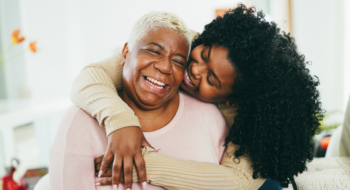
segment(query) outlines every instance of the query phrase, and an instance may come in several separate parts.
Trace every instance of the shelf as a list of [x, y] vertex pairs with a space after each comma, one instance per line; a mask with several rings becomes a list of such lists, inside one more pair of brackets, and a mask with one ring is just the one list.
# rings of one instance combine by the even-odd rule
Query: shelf
[[53, 101], [40, 102], [29, 99], [11, 99], [9, 100], [0, 100], [0, 131], [11, 128], [27, 124], [34, 121], [39, 118], [45, 117], [55, 113], [61, 112], [67, 109], [73, 103], [68, 99]]

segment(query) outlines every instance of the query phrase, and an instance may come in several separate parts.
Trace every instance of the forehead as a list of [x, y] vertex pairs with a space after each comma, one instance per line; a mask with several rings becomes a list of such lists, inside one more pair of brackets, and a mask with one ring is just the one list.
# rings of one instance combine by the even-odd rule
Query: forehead
[[143, 38], [139, 40], [140, 43], [144, 43], [155, 42], [165, 47], [172, 48], [170, 47], [177, 48], [185, 48], [185, 50], [190, 47], [187, 41], [187, 40], [183, 34], [172, 29], [164, 27], [160, 27], [149, 31]]
[[235, 69], [231, 62], [228, 59], [228, 49], [224, 47], [216, 45], [212, 45], [210, 55], [209, 66], [210, 68], [217, 76], [220, 79], [223, 91], [225, 89], [231, 90], [233, 83], [234, 83]]

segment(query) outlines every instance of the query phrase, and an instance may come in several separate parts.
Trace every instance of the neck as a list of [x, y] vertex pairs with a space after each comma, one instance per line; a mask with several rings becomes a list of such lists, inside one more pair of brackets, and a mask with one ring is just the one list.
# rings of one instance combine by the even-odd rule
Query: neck
[[136, 105], [133, 102], [125, 92], [123, 89], [122, 91], [118, 92], [119, 95], [126, 104], [133, 110], [135, 114], [138, 118], [141, 125], [141, 128], [143, 132], [151, 132], [162, 128], [165, 126], [172, 120], [176, 113], [179, 105], [179, 95], [178, 93], [171, 99], [158, 108], [150, 110], [141, 109]]

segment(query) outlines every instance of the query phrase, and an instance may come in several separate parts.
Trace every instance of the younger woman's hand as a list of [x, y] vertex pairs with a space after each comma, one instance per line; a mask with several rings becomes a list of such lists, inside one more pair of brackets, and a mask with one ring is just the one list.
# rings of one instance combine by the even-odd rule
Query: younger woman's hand
[[112, 177], [108, 177], [104, 179], [97, 182], [96, 185], [106, 186], [111, 185], [112, 185]]
[[105, 177], [107, 173], [109, 167], [111, 168], [112, 174], [112, 185], [115, 190], [121, 181], [120, 180], [122, 170], [124, 175], [125, 188], [127, 189], [132, 187], [133, 171], [133, 165], [134, 163], [138, 173], [139, 180], [145, 189], [147, 184], [147, 180], [145, 164], [141, 151], [141, 147], [148, 146], [153, 148], [147, 141], [144, 136], [140, 128], [135, 126], [136, 127], [126, 127], [115, 131], [111, 133], [108, 137], [108, 147], [106, 152], [103, 158], [98, 176], [101, 177]]

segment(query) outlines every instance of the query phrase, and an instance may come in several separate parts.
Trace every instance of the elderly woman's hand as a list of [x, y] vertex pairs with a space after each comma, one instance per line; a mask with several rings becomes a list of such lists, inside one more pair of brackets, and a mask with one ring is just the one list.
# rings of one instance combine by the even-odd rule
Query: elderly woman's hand
[[[108, 185], [112, 185], [112, 171], [111, 164], [109, 164], [107, 169], [105, 171], [100, 177], [105, 177], [105, 178], [97, 182], [96, 185], [106, 186]], [[103, 156], [101, 156], [95, 159], [95, 165], [96, 177], [98, 177], [98, 173], [100, 169], [103, 158]], [[124, 183], [124, 177], [122, 172], [121, 172], [119, 180], [119, 183]]]
[[103, 177], [112, 176], [112, 182], [114, 190], [119, 185], [121, 176], [121, 172], [123, 171], [125, 186], [126, 189], [131, 188], [132, 184], [133, 167], [133, 163], [135, 163], [135, 166], [138, 172], [139, 180], [143, 187], [146, 188], [147, 182], [145, 163], [141, 151], [141, 147], [148, 146], [153, 148], [147, 141], [139, 127], [126, 127], [113, 132], [108, 136], [108, 147], [103, 159], [100, 157], [95, 160], [95, 167], [100, 166], [98, 174], [99, 177]]

